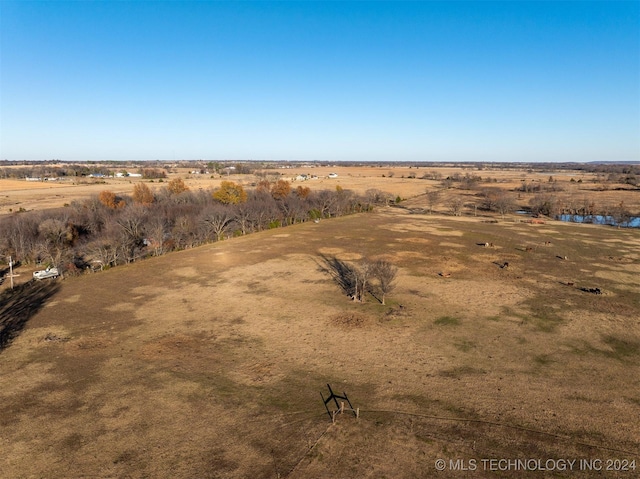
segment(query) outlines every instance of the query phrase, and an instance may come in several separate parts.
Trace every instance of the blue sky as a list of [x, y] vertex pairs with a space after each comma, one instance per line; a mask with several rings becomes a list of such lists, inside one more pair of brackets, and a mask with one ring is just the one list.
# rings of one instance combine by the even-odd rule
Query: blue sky
[[120, 160], [131, 159], [433, 161], [640, 161], [640, 2], [550, 2], [459, 2], [282, 2], [22, 1], [0, 0], [0, 159]]

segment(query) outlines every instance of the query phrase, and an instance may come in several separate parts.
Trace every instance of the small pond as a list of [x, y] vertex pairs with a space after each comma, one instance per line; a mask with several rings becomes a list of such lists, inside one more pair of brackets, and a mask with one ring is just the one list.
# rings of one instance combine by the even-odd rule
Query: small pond
[[[556, 219], [567, 222], [584, 223], [618, 226], [617, 222], [612, 216], [596, 215], [585, 216], [579, 215], [571, 215], [566, 214], [562, 215], [558, 215]], [[631, 217], [618, 225], [623, 227], [640, 228], [640, 217]]]

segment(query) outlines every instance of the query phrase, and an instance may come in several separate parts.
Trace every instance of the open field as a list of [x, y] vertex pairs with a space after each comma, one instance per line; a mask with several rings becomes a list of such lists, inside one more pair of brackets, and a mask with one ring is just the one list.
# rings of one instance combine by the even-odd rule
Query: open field
[[[553, 222], [537, 225], [484, 218], [411, 214], [411, 208], [424, 208], [424, 198], [417, 197], [396, 208], [266, 231], [59, 282], [42, 283], [0, 303], [0, 321], [27, 325], [0, 354], [2, 477], [326, 478], [636, 477], [640, 468], [640, 231]], [[356, 261], [364, 256], [388, 259], [400, 268], [397, 288], [383, 307], [371, 296], [365, 304], [352, 303], [332, 278], [332, 260]], [[530, 459], [582, 459], [635, 460], [635, 471], [555, 471], [484, 471], [481, 458]], [[332, 425], [320, 398], [329, 382], [336, 392], [346, 391], [362, 417], [340, 416]], [[435, 471], [435, 460], [478, 459], [477, 471]], [[580, 289], [597, 288], [604, 294], [593, 294]]]

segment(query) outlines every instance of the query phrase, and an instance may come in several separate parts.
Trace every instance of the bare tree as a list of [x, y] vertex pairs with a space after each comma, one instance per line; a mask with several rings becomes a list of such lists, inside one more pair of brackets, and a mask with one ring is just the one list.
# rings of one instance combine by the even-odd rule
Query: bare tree
[[282, 200], [277, 202], [283, 217], [285, 225], [293, 224], [304, 219], [307, 215], [307, 209], [304, 200], [295, 195], [289, 195]]
[[426, 195], [427, 203], [429, 207], [429, 213], [432, 214], [433, 212], [434, 207], [435, 207], [440, 203], [442, 194], [440, 190], [429, 190], [431, 191], [427, 191]]
[[322, 190], [312, 195], [312, 200], [315, 208], [319, 210], [323, 218], [329, 217], [333, 214], [337, 200], [336, 194], [334, 192], [327, 190]]
[[115, 266], [117, 264], [120, 254], [119, 248], [114, 240], [103, 237], [103, 238], [90, 244], [88, 248], [89, 253], [100, 266], [100, 271], [107, 267]]
[[233, 219], [230, 208], [219, 204], [215, 204], [208, 207], [202, 214], [200, 218], [200, 222], [207, 238], [211, 238], [211, 235], [214, 234], [217, 241], [221, 241], [227, 228]]
[[124, 254], [124, 258], [127, 263], [135, 261], [138, 250], [143, 247], [145, 216], [145, 210], [141, 207], [137, 206], [130, 208], [116, 219], [116, 223], [120, 226], [120, 241], [119, 245]]
[[464, 206], [464, 201], [459, 197], [455, 196], [447, 201], [447, 206], [449, 210], [453, 216], [462, 216], [462, 210]]
[[171, 234], [173, 242], [177, 248], [184, 249], [192, 247], [198, 243], [196, 232], [197, 232], [197, 225], [195, 220], [191, 215], [185, 214], [181, 214], [176, 217], [171, 230]]
[[65, 243], [67, 238], [67, 228], [64, 222], [59, 219], [53, 218], [49, 218], [40, 223], [38, 230], [40, 234], [41, 240], [39, 244], [39, 251], [41, 255], [47, 257], [52, 266], [60, 268], [65, 247]]
[[351, 284], [353, 288], [353, 300], [355, 301], [366, 302], [367, 285], [374, 272], [373, 263], [364, 257], [359, 263], [350, 267], [350, 272]]
[[500, 214], [503, 219], [506, 214], [512, 212], [515, 208], [515, 204], [513, 200], [509, 194], [503, 191], [499, 192], [495, 199], [495, 205], [497, 210]]
[[560, 210], [559, 202], [557, 196], [549, 194], [536, 194], [530, 201], [531, 209], [534, 214], [540, 214], [553, 217], [559, 214], [559, 208]]
[[368, 189], [365, 193], [365, 197], [366, 201], [369, 206], [380, 205], [389, 205], [390, 202], [393, 201], [393, 196], [389, 193], [382, 191], [378, 189]]
[[146, 223], [143, 230], [149, 246], [153, 249], [153, 255], [158, 256], [164, 254], [165, 250], [165, 240], [168, 233], [168, 222], [162, 215], [154, 215]]
[[253, 229], [252, 212], [253, 214], [253, 206], [250, 202], [238, 203], [240, 204], [235, 205], [233, 212], [233, 216], [235, 221], [240, 228], [242, 235], [245, 235]]
[[260, 231], [268, 227], [271, 222], [280, 215], [280, 212], [275, 201], [269, 193], [257, 191], [247, 203], [247, 206], [250, 208], [251, 222], [254, 226], [256, 230]]
[[10, 254], [24, 263], [28, 263], [34, 259], [36, 254], [35, 252], [39, 234], [38, 230], [39, 218], [34, 215], [21, 214], [16, 216], [3, 219], [0, 229], [0, 235], [4, 237], [7, 248], [6, 254]]
[[381, 294], [381, 303], [385, 306], [385, 296], [394, 290], [396, 285], [395, 280], [399, 269], [386, 260], [379, 260], [372, 264], [373, 275], [378, 281]]
[[613, 208], [612, 215], [616, 226], [627, 226], [631, 220], [632, 216], [630, 212], [621, 200], [621, 202]]

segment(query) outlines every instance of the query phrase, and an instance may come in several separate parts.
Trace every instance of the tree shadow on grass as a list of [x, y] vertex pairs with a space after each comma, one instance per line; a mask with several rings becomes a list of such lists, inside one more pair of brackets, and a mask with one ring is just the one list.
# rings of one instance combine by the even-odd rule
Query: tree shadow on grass
[[345, 262], [340, 260], [335, 257], [329, 257], [324, 255], [320, 255], [321, 261], [318, 262], [320, 271], [329, 274], [347, 295], [353, 295], [356, 288], [356, 277], [355, 272], [352, 266]]
[[45, 303], [59, 291], [60, 287], [59, 282], [49, 281], [45, 282], [31, 281], [18, 286], [13, 289], [8, 289], [0, 293], [0, 352], [8, 347], [13, 340], [18, 336], [29, 320], [33, 316], [43, 307]]

